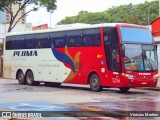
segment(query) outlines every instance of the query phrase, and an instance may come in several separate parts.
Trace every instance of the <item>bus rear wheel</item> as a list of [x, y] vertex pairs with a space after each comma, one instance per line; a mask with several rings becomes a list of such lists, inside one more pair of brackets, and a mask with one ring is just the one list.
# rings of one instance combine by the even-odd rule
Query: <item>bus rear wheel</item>
[[92, 91], [98, 92], [102, 90], [102, 87], [100, 85], [100, 80], [98, 75], [97, 74], [93, 74], [90, 78], [89, 85], [90, 83], [90, 87]]
[[124, 93], [128, 92], [130, 88], [128, 87], [122, 87], [120, 88], [119, 88], [122, 93]]
[[17, 77], [19, 84], [24, 84], [22, 85], [26, 84], [25, 76], [24, 75], [22, 71], [19, 71]]
[[32, 71], [28, 71], [26, 75], [26, 81], [27, 85], [33, 86], [34, 85], [39, 85], [40, 83], [41, 82], [34, 81], [34, 76]]

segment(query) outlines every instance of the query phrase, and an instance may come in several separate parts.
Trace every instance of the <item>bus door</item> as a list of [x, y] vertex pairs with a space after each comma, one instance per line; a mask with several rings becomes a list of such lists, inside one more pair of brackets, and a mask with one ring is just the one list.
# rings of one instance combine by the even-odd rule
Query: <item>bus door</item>
[[118, 38], [118, 34], [116, 28], [104, 28], [104, 38], [105, 52], [106, 56], [107, 66], [110, 72], [109, 74], [108, 72], [109, 81], [107, 81], [107, 84], [113, 85], [120, 83], [120, 76], [121, 68], [120, 53], [120, 48]]
[[120, 73], [119, 73], [121, 70], [121, 66], [120, 57], [119, 48], [117, 47], [111, 47], [110, 56], [110, 66], [109, 64], [110, 69], [113, 73], [111, 77], [111, 83], [116, 84], [120, 83]]

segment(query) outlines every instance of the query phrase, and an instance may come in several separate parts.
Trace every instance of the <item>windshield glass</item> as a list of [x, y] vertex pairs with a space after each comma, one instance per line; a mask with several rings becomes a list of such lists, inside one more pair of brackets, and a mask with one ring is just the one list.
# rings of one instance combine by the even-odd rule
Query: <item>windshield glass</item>
[[129, 27], [120, 27], [121, 35], [123, 44], [124, 43], [136, 43], [134, 42], [138, 43], [136, 42], [143, 43], [153, 43], [153, 38], [150, 30], [148, 29], [143, 28]]
[[125, 54], [124, 61], [125, 69], [135, 71], [154, 71], [158, 69], [157, 58], [157, 56], [155, 48], [153, 45], [145, 45], [129, 44], [125, 44]]

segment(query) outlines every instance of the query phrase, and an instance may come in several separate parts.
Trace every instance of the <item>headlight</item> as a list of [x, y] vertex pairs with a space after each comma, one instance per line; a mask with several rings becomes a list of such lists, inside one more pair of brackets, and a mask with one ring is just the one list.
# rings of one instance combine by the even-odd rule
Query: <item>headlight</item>
[[122, 76], [124, 76], [130, 79], [134, 79], [135, 78], [133, 74], [122, 73]]
[[154, 78], [158, 78], [159, 76], [159, 74], [156, 74], [152, 77]]

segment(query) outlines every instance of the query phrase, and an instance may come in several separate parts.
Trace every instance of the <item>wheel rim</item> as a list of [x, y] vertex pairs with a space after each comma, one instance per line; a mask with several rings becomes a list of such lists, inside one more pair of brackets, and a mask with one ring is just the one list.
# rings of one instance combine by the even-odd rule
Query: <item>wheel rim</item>
[[97, 88], [98, 84], [98, 81], [95, 77], [92, 81], [92, 86], [93, 88]]
[[18, 76], [18, 80], [21, 81], [23, 81], [24, 77], [23, 74], [19, 74]]
[[27, 81], [28, 79], [28, 83], [32, 83], [33, 81], [33, 76], [31, 75], [29, 75]]

